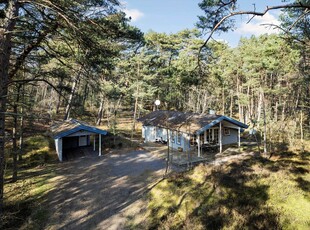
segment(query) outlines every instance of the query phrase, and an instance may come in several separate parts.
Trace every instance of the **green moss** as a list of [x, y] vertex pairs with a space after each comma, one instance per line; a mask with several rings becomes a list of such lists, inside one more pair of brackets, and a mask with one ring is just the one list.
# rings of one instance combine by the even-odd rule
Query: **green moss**
[[294, 176], [286, 174], [282, 171], [270, 175], [272, 176], [268, 179], [268, 183], [273, 184], [269, 189], [270, 199], [268, 200], [268, 204], [281, 213], [280, 217], [280, 221], [283, 227], [287, 229], [308, 229], [310, 222], [310, 212], [309, 214], [310, 207], [310, 203], [308, 197], [308, 193], [299, 188], [298, 183], [294, 180]]

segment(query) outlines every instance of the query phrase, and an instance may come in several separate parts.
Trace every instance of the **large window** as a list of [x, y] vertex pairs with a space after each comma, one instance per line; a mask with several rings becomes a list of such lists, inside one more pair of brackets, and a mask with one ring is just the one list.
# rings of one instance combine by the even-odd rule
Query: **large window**
[[190, 135], [190, 145], [193, 146], [197, 144], [196, 141], [196, 135]]
[[181, 132], [177, 132], [177, 144], [181, 144], [181, 140], [182, 136]]
[[210, 143], [211, 142], [213, 138], [212, 129], [209, 129], [205, 131], [204, 140], [205, 143]]
[[170, 131], [170, 135], [171, 133], [170, 138], [172, 139], [170, 139], [173, 144], [175, 141], [175, 131]]
[[219, 142], [219, 129], [213, 129], [213, 143], [218, 144]]
[[219, 129], [209, 129], [205, 131], [204, 136], [204, 142], [207, 143], [214, 143], [218, 144], [219, 142]]

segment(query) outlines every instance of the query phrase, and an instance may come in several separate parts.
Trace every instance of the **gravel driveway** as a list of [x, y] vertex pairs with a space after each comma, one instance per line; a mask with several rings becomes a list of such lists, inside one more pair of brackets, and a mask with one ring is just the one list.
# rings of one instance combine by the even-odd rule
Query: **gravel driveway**
[[53, 178], [55, 185], [55, 189], [50, 192], [48, 201], [50, 208], [50, 217], [46, 229], [124, 229], [126, 220], [126, 212], [140, 211], [142, 207], [140, 199], [147, 185], [159, 178], [163, 175], [165, 164], [164, 160], [160, 159], [148, 152], [143, 150], [139, 150], [121, 154], [109, 154], [99, 157], [94, 155], [80, 158], [59, 164], [57, 171], [57, 177]]

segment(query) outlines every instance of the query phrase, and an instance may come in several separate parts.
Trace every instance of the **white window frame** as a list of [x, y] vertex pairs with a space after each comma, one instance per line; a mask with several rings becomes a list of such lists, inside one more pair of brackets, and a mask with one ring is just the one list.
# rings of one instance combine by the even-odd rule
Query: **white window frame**
[[181, 145], [182, 135], [182, 133], [178, 131], [177, 133], [176, 131], [176, 143], [180, 145]]
[[190, 136], [189, 134], [189, 138], [190, 146], [195, 146], [197, 143], [197, 136], [191, 134]]
[[[219, 128], [215, 127], [216, 128], [211, 128], [204, 131], [204, 143], [209, 143], [213, 141], [215, 141], [218, 145], [219, 141]], [[216, 140], [215, 136], [215, 132], [218, 132], [218, 137]], [[208, 139], [207, 137], [208, 134]]]
[[171, 133], [170, 132], [171, 136], [170, 134], [170, 139], [172, 143], [175, 143], [175, 133], [174, 132], [176, 131], [170, 131]]
[[231, 135], [230, 128], [224, 128], [224, 135], [226, 136], [230, 136]]

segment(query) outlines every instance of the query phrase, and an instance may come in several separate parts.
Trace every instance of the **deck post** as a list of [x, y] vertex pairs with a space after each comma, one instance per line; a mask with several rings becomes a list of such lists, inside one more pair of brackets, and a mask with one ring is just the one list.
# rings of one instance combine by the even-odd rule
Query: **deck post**
[[93, 149], [94, 152], [96, 148], [96, 135], [94, 135]]
[[200, 148], [200, 133], [198, 136], [198, 157], [202, 156], [201, 155]]
[[238, 127], [238, 147], [240, 150], [240, 127]]
[[220, 153], [222, 153], [222, 124], [220, 121], [219, 128], [219, 139], [220, 149]]
[[99, 156], [101, 156], [101, 134], [99, 134]]

